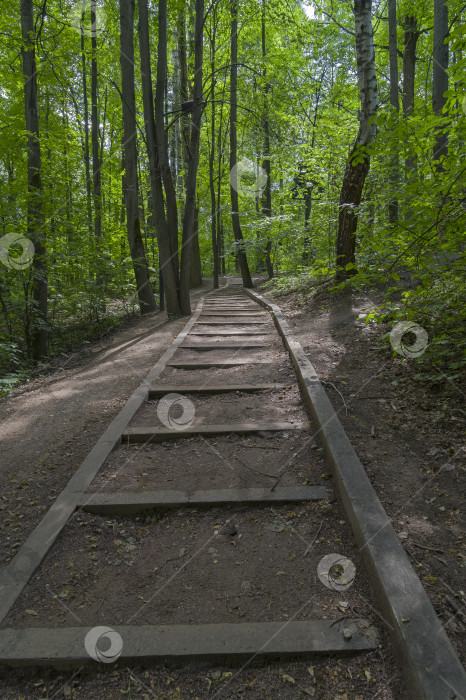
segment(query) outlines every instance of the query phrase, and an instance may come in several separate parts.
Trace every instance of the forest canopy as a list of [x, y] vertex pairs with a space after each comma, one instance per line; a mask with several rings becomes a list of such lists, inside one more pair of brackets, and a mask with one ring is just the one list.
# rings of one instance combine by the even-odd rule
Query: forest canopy
[[123, 312], [151, 312], [164, 305], [170, 317], [190, 314], [189, 290], [208, 276], [218, 286], [221, 275], [241, 275], [245, 286], [253, 286], [253, 276], [273, 279], [278, 289], [320, 284], [382, 286], [390, 293], [378, 316], [387, 320], [414, 319], [428, 327], [432, 357], [448, 378], [457, 377], [465, 362], [461, 319], [464, 282], [466, 91], [466, 7], [461, 0], [376, 0], [301, 2], [294, 0], [104, 0], [18, 0], [3, 7], [0, 19], [0, 395], [33, 368], [116, 324]]

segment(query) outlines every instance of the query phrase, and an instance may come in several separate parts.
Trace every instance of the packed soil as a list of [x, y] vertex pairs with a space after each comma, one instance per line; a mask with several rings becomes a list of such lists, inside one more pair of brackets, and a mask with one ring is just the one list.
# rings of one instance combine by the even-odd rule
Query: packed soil
[[[154, 445], [123, 445], [111, 454], [88, 491], [159, 489], [239, 488], [271, 485], [287, 463], [280, 485], [324, 484], [330, 491], [328, 500], [282, 506], [186, 509], [122, 518], [76, 512], [6, 620], [6, 626], [66, 626], [127, 623], [226, 622], [355, 617], [367, 618], [378, 630], [380, 642], [376, 650], [351, 657], [323, 657], [248, 664], [240, 668], [211, 663], [129, 668], [121, 663], [72, 672], [0, 669], [1, 698], [138, 698], [249, 698], [253, 700], [313, 697], [325, 700], [408, 700], [384, 624], [371, 593], [357, 549], [308, 418], [299, 399], [294, 372], [276, 336], [247, 334], [235, 336], [190, 334], [185, 342], [220, 343], [263, 340], [268, 350], [243, 350], [240, 356], [271, 358], [271, 364], [191, 371], [167, 367], [157, 384], [281, 383], [285, 389], [267, 392], [267, 401], [254, 394], [192, 396], [196, 421], [213, 422], [270, 420], [306, 422], [307, 431], [171, 441]], [[458, 488], [461, 465], [452, 451], [447, 472], [437, 451], [436, 470], [426, 452], [433, 448], [452, 450], [434, 438], [424, 412], [409, 432], [401, 428], [413, 410], [413, 402], [398, 395], [390, 373], [392, 360], [376, 348], [379, 331], [358, 322], [354, 302], [329, 295], [300, 309], [292, 300], [278, 300], [319, 373], [349, 435], [424, 582], [454, 644], [460, 646], [462, 602]], [[6, 518], [1, 523], [0, 553], [5, 564], [20, 546], [136, 386], [186, 322], [168, 322], [160, 315], [138, 320], [80, 356], [69, 358], [70, 366], [21, 389], [0, 404], [6, 432], [2, 430], [9, 456], [0, 473]], [[335, 551], [351, 559], [356, 567], [355, 584], [339, 594], [323, 586], [315, 574], [321, 557]], [[152, 426], [157, 417], [157, 401], [146, 403], [131, 424]], [[211, 353], [179, 349], [173, 360], [206, 361]], [[448, 475], [450, 497], [437, 479]], [[232, 357], [232, 351], [216, 350], [213, 358]], [[391, 426], [392, 413], [402, 412], [398, 424]], [[263, 333], [273, 332], [271, 320]]]
[[[214, 508], [203, 510], [185, 509], [158, 515], [130, 518], [96, 516], [82, 512], [72, 519], [30, 586], [5, 622], [6, 627], [43, 627], [145, 624], [188, 624], [278, 621], [351, 617], [372, 618], [374, 609], [358, 554], [352, 555], [351, 536], [341, 511], [327, 503], [315, 502], [287, 506]], [[335, 549], [339, 552], [350, 552], [357, 571], [357, 581], [346, 591], [331, 591], [317, 580], [317, 566], [322, 557]], [[318, 542], [307, 551], [318, 529]]]
[[297, 431], [284, 431], [279, 435], [265, 432], [261, 435], [241, 436], [222, 435], [214, 439], [199, 437], [183, 440], [175, 440], [158, 444], [121, 446], [111, 454], [88, 489], [90, 493], [100, 492], [133, 491], [180, 488], [189, 493], [201, 489], [271, 487], [278, 482], [280, 486], [313, 485], [327, 485], [329, 477], [321, 449], [308, 433]]
[[296, 337], [310, 358], [347, 433], [428, 594], [437, 613], [462, 662], [466, 662], [466, 595], [465, 580], [466, 534], [464, 514], [465, 492], [464, 398], [466, 390], [464, 381], [436, 383], [435, 387], [416, 378], [416, 363], [393, 353], [390, 347], [381, 343], [381, 338], [391, 330], [389, 325], [365, 323], [367, 313], [382, 302], [378, 292], [335, 292], [324, 288], [304, 301], [292, 295], [266, 295], [284, 311]]

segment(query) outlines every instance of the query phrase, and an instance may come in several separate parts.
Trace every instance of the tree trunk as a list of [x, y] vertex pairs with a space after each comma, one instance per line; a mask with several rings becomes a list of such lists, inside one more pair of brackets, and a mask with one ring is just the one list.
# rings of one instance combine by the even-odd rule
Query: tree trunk
[[196, 288], [202, 285], [202, 266], [200, 253], [199, 236], [198, 226], [199, 212], [199, 207], [196, 205], [194, 216], [193, 233], [192, 244], [190, 278], [190, 284], [191, 288]]
[[[95, 264], [95, 270], [99, 299], [99, 306], [101, 311], [105, 314], [105, 299], [104, 278], [102, 264], [102, 244], [101, 185], [101, 161], [99, 153], [99, 119], [97, 89], [97, 40], [96, 33], [92, 31], [91, 44], [92, 53], [91, 66], [91, 129], [92, 151], [93, 180], [94, 224], [94, 232], [96, 249]], [[91, 26], [96, 26], [96, 2], [93, 0], [91, 4]]]
[[122, 99], [125, 175], [125, 193], [126, 217], [128, 241], [136, 279], [137, 291], [140, 308], [142, 314], [156, 310], [156, 306], [151, 286], [148, 268], [140, 228], [138, 195], [136, 129], [135, 112], [136, 114], [134, 75], [134, 0], [120, 0], [120, 20], [121, 42], [120, 60], [122, 81]]
[[[237, 34], [238, 30], [237, 25], [237, 0], [231, 0], [231, 53], [230, 86], [231, 95], [230, 100], [230, 173], [237, 163]], [[244, 241], [240, 225], [239, 214], [239, 201], [237, 187], [237, 182], [231, 182], [232, 175], [230, 175], [230, 187], [232, 214], [232, 225], [234, 237], [237, 245], [237, 255], [244, 287], [249, 288], [253, 288], [246, 252], [244, 246]]]
[[[399, 99], [398, 92], [399, 88], [398, 67], [397, 36], [396, 0], [388, 0], [389, 45], [390, 79], [390, 103], [397, 115], [399, 111]], [[393, 148], [393, 156], [391, 166], [391, 176], [392, 196], [388, 206], [389, 223], [393, 225], [398, 221], [398, 202], [396, 194], [399, 182], [398, 155], [398, 149], [396, 144]]]
[[191, 257], [194, 229], [194, 222], [196, 203], [196, 187], [200, 145], [200, 133], [202, 114], [204, 105], [202, 100], [203, 94], [203, 38], [204, 16], [204, 0], [196, 0], [195, 37], [194, 86], [194, 102], [191, 120], [190, 150], [190, 159], [186, 187], [186, 196], [183, 220], [183, 233], [180, 272], [180, 304], [182, 313], [187, 315], [191, 313], [189, 291], [190, 287]]
[[[189, 93], [188, 78], [187, 55], [186, 26], [186, 15], [185, 0], [182, 0], [178, 16], [178, 53], [180, 72], [180, 102], [185, 103], [192, 97]], [[188, 113], [182, 112], [180, 119], [180, 132], [182, 151], [182, 167], [184, 187], [186, 188], [186, 183], [189, 164], [190, 117]], [[215, 11], [216, 4], [212, 7]]]
[[[403, 25], [404, 33], [403, 74], [403, 93], [402, 97], [403, 117], [407, 119], [414, 114], [415, 86], [416, 56], [417, 43], [420, 35], [418, 30], [416, 17], [408, 15], [404, 19]], [[405, 165], [406, 175], [414, 170], [416, 165], [416, 157], [413, 155], [406, 158]]]
[[82, 69], [83, 91], [84, 121], [84, 157], [86, 177], [86, 192], [87, 212], [89, 232], [91, 237], [93, 233], [92, 220], [91, 185], [90, 170], [89, 134], [89, 115], [87, 89], [87, 75], [85, 49], [85, 38], [84, 29], [85, 15], [83, 12], [81, 24], [81, 53]]
[[179, 275], [178, 232], [178, 214], [175, 188], [173, 183], [168, 154], [168, 138], [164, 126], [164, 109], [165, 89], [167, 78], [167, 0], [159, 0], [158, 7], [158, 40], [156, 90], [154, 107], [158, 160], [165, 192], [168, 231], [170, 243], [171, 257], [171, 264], [173, 265], [175, 278], [178, 285]]
[[[271, 179], [270, 148], [270, 134], [268, 114], [268, 94], [271, 86], [266, 82], [264, 90], [264, 114], [263, 121], [264, 143], [264, 157], [262, 166], [267, 176], [267, 180], [263, 195], [262, 208], [262, 212], [266, 217], [270, 218], [272, 214]], [[266, 0], [262, 0], [262, 18], [261, 22], [262, 56], [264, 64], [263, 71], [263, 77], [266, 78], [266, 33], [265, 10]], [[269, 237], [266, 244], [265, 257], [266, 266], [269, 279], [273, 278], [274, 274], [270, 255], [272, 246]]]
[[370, 161], [368, 146], [375, 140], [376, 130], [375, 120], [378, 106], [377, 87], [371, 13], [372, 0], [355, 0], [353, 10], [355, 18], [356, 48], [359, 87], [361, 106], [359, 131], [346, 165], [339, 201], [339, 225], [336, 244], [336, 280], [343, 280], [356, 273], [355, 259], [356, 235], [358, 216], [356, 210], [360, 203], [365, 180], [369, 171]]
[[216, 5], [214, 5], [213, 10], [211, 28], [211, 78], [212, 82], [210, 95], [211, 105], [211, 146], [209, 156], [209, 183], [211, 203], [211, 235], [213, 259], [213, 289], [219, 288], [219, 252], [217, 222], [216, 199], [215, 191], [214, 172], [215, 146], [215, 119], [216, 115], [215, 102], [215, 78], [216, 56]]
[[312, 192], [306, 188], [304, 200], [305, 202], [304, 225], [304, 234], [303, 249], [302, 260], [303, 264], [309, 264], [311, 259], [310, 240], [310, 218], [312, 207]]
[[[448, 89], [448, 75], [449, 55], [448, 44], [444, 43], [448, 33], [448, 9], [447, 0], [434, 0], [434, 21], [433, 44], [433, 70], [432, 93], [432, 104], [433, 110], [436, 115], [441, 116], [443, 108], [446, 103], [446, 99], [445, 94]], [[440, 127], [437, 132], [433, 153], [434, 160], [437, 161], [436, 167], [439, 172], [445, 170], [441, 161], [447, 156], [448, 146], [448, 134], [446, 129]]]
[[163, 294], [165, 294], [167, 312], [169, 316], [180, 316], [180, 310], [178, 292], [178, 286], [177, 267], [172, 256], [168, 227], [165, 214], [162, 181], [158, 158], [151, 69], [149, 37], [148, 12], [147, 0], [138, 0], [139, 12], [139, 36], [141, 67], [141, 79], [146, 139], [148, 154], [151, 188], [151, 200], [159, 250], [159, 266], [163, 280], [161, 287], [161, 308], [163, 304]]
[[28, 236], [35, 246], [35, 253], [32, 265], [32, 309], [28, 315], [31, 321], [28, 343], [31, 356], [36, 362], [46, 355], [47, 347], [47, 266], [46, 262], [44, 218], [42, 212], [41, 158], [37, 90], [37, 77], [35, 55], [35, 44], [33, 6], [32, 0], [21, 0], [21, 26], [23, 46], [21, 50], [24, 82], [24, 96], [25, 120], [27, 135], [28, 200], [27, 229]]

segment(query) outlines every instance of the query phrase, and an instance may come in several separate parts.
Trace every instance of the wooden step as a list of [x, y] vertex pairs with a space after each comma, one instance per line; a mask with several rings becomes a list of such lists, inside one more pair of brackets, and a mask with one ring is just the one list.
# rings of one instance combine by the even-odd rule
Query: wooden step
[[210, 326], [215, 325], [234, 325], [238, 326], [251, 325], [264, 325], [268, 324], [268, 321], [232, 320], [201, 321], [196, 321], [196, 325]]
[[127, 443], [140, 443], [138, 442], [151, 443], [162, 442], [168, 440], [200, 436], [207, 437], [213, 437], [224, 434], [252, 434], [260, 432], [275, 432], [306, 429], [307, 425], [303, 423], [260, 422], [256, 423], [237, 423], [199, 426], [189, 427], [183, 430], [173, 430], [149, 426], [128, 427], [122, 435], [122, 442]]
[[238, 319], [254, 317], [259, 318], [269, 318], [267, 314], [250, 311], [252, 312], [244, 311], [210, 311], [206, 310], [206, 311], [200, 314], [199, 318], [206, 317], [213, 317], [238, 318]]
[[227, 360], [214, 360], [201, 362], [193, 361], [172, 361], [167, 363], [167, 367], [171, 367], [179, 369], [192, 370], [199, 370], [213, 368], [225, 368], [225, 369], [233, 367], [254, 364], [274, 364], [273, 362], [259, 358], [249, 357], [247, 358], [242, 358]]
[[283, 390], [291, 385], [279, 384], [246, 384], [228, 385], [224, 384], [216, 385], [204, 385], [166, 385], [152, 386], [149, 390], [149, 399], [154, 399], [164, 396], [169, 393], [177, 393], [181, 395], [190, 394], [215, 394], [237, 392], [243, 392], [247, 393], [254, 392], [276, 390]]
[[[252, 656], [259, 659], [289, 656], [305, 656], [317, 653], [345, 653], [375, 649], [378, 642], [376, 631], [368, 620], [348, 618], [340, 620], [321, 620], [201, 624], [147, 625], [116, 625], [111, 628], [112, 638], [102, 638], [97, 649], [108, 664], [112, 657], [107, 654], [113, 650], [113, 659], [121, 658], [119, 664], [131, 662], [156, 662], [214, 660], [250, 660]], [[0, 664], [14, 666], [22, 665], [57, 666], [61, 668], [71, 668], [91, 665], [96, 669], [96, 642], [103, 630], [96, 629], [94, 640], [91, 626], [82, 627], [5, 629], [0, 630]], [[89, 633], [88, 646], [91, 650], [94, 658], [86, 651], [85, 640]]]
[[261, 307], [256, 304], [248, 303], [249, 302], [241, 303], [236, 302], [234, 303], [220, 303], [204, 304], [202, 308], [202, 312], [206, 309], [213, 309], [213, 308], [222, 310], [227, 309], [233, 309], [246, 310], [250, 309], [258, 312], [267, 313], [261, 309]]
[[220, 329], [218, 330], [207, 329], [205, 330], [191, 330], [188, 335], [207, 336], [237, 336], [260, 335], [266, 335], [265, 330], [257, 330], [253, 329], [249, 330], [239, 330], [235, 331], [231, 329], [225, 330]]
[[179, 490], [162, 490], [154, 491], [105, 493], [99, 492], [95, 494], [88, 493], [83, 495], [78, 506], [86, 511], [98, 514], [109, 515], [132, 515], [150, 509], [158, 508], [163, 509], [178, 508], [182, 506], [198, 507], [209, 506], [220, 506], [232, 504], [240, 505], [270, 503], [308, 502], [318, 500], [324, 500], [328, 498], [328, 490], [323, 486], [297, 486], [278, 488], [272, 492], [270, 488], [247, 488], [239, 489], [235, 488], [200, 490], [191, 493]]
[[198, 343], [186, 343], [179, 346], [179, 350], [196, 350], [201, 351], [224, 350], [238, 350], [264, 348], [270, 349], [271, 346], [261, 342], [246, 341], [242, 343], [208, 343], [204, 344]]

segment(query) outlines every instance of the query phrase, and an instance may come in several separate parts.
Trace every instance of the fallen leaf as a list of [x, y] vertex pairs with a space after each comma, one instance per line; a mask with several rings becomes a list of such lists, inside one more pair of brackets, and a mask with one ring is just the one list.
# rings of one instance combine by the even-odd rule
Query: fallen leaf
[[38, 616], [38, 614], [35, 610], [31, 609], [26, 609], [25, 612], [30, 615]]
[[283, 680], [288, 682], [292, 684], [295, 684], [295, 679], [292, 677], [286, 674], [282, 674], [282, 678]]
[[366, 678], [366, 679], [368, 683], [371, 681], [372, 677], [370, 672], [369, 669], [365, 669], [364, 671]]
[[311, 677], [314, 677], [315, 673], [314, 675], [314, 668], [313, 666], [309, 666], [307, 669], [307, 670]]

